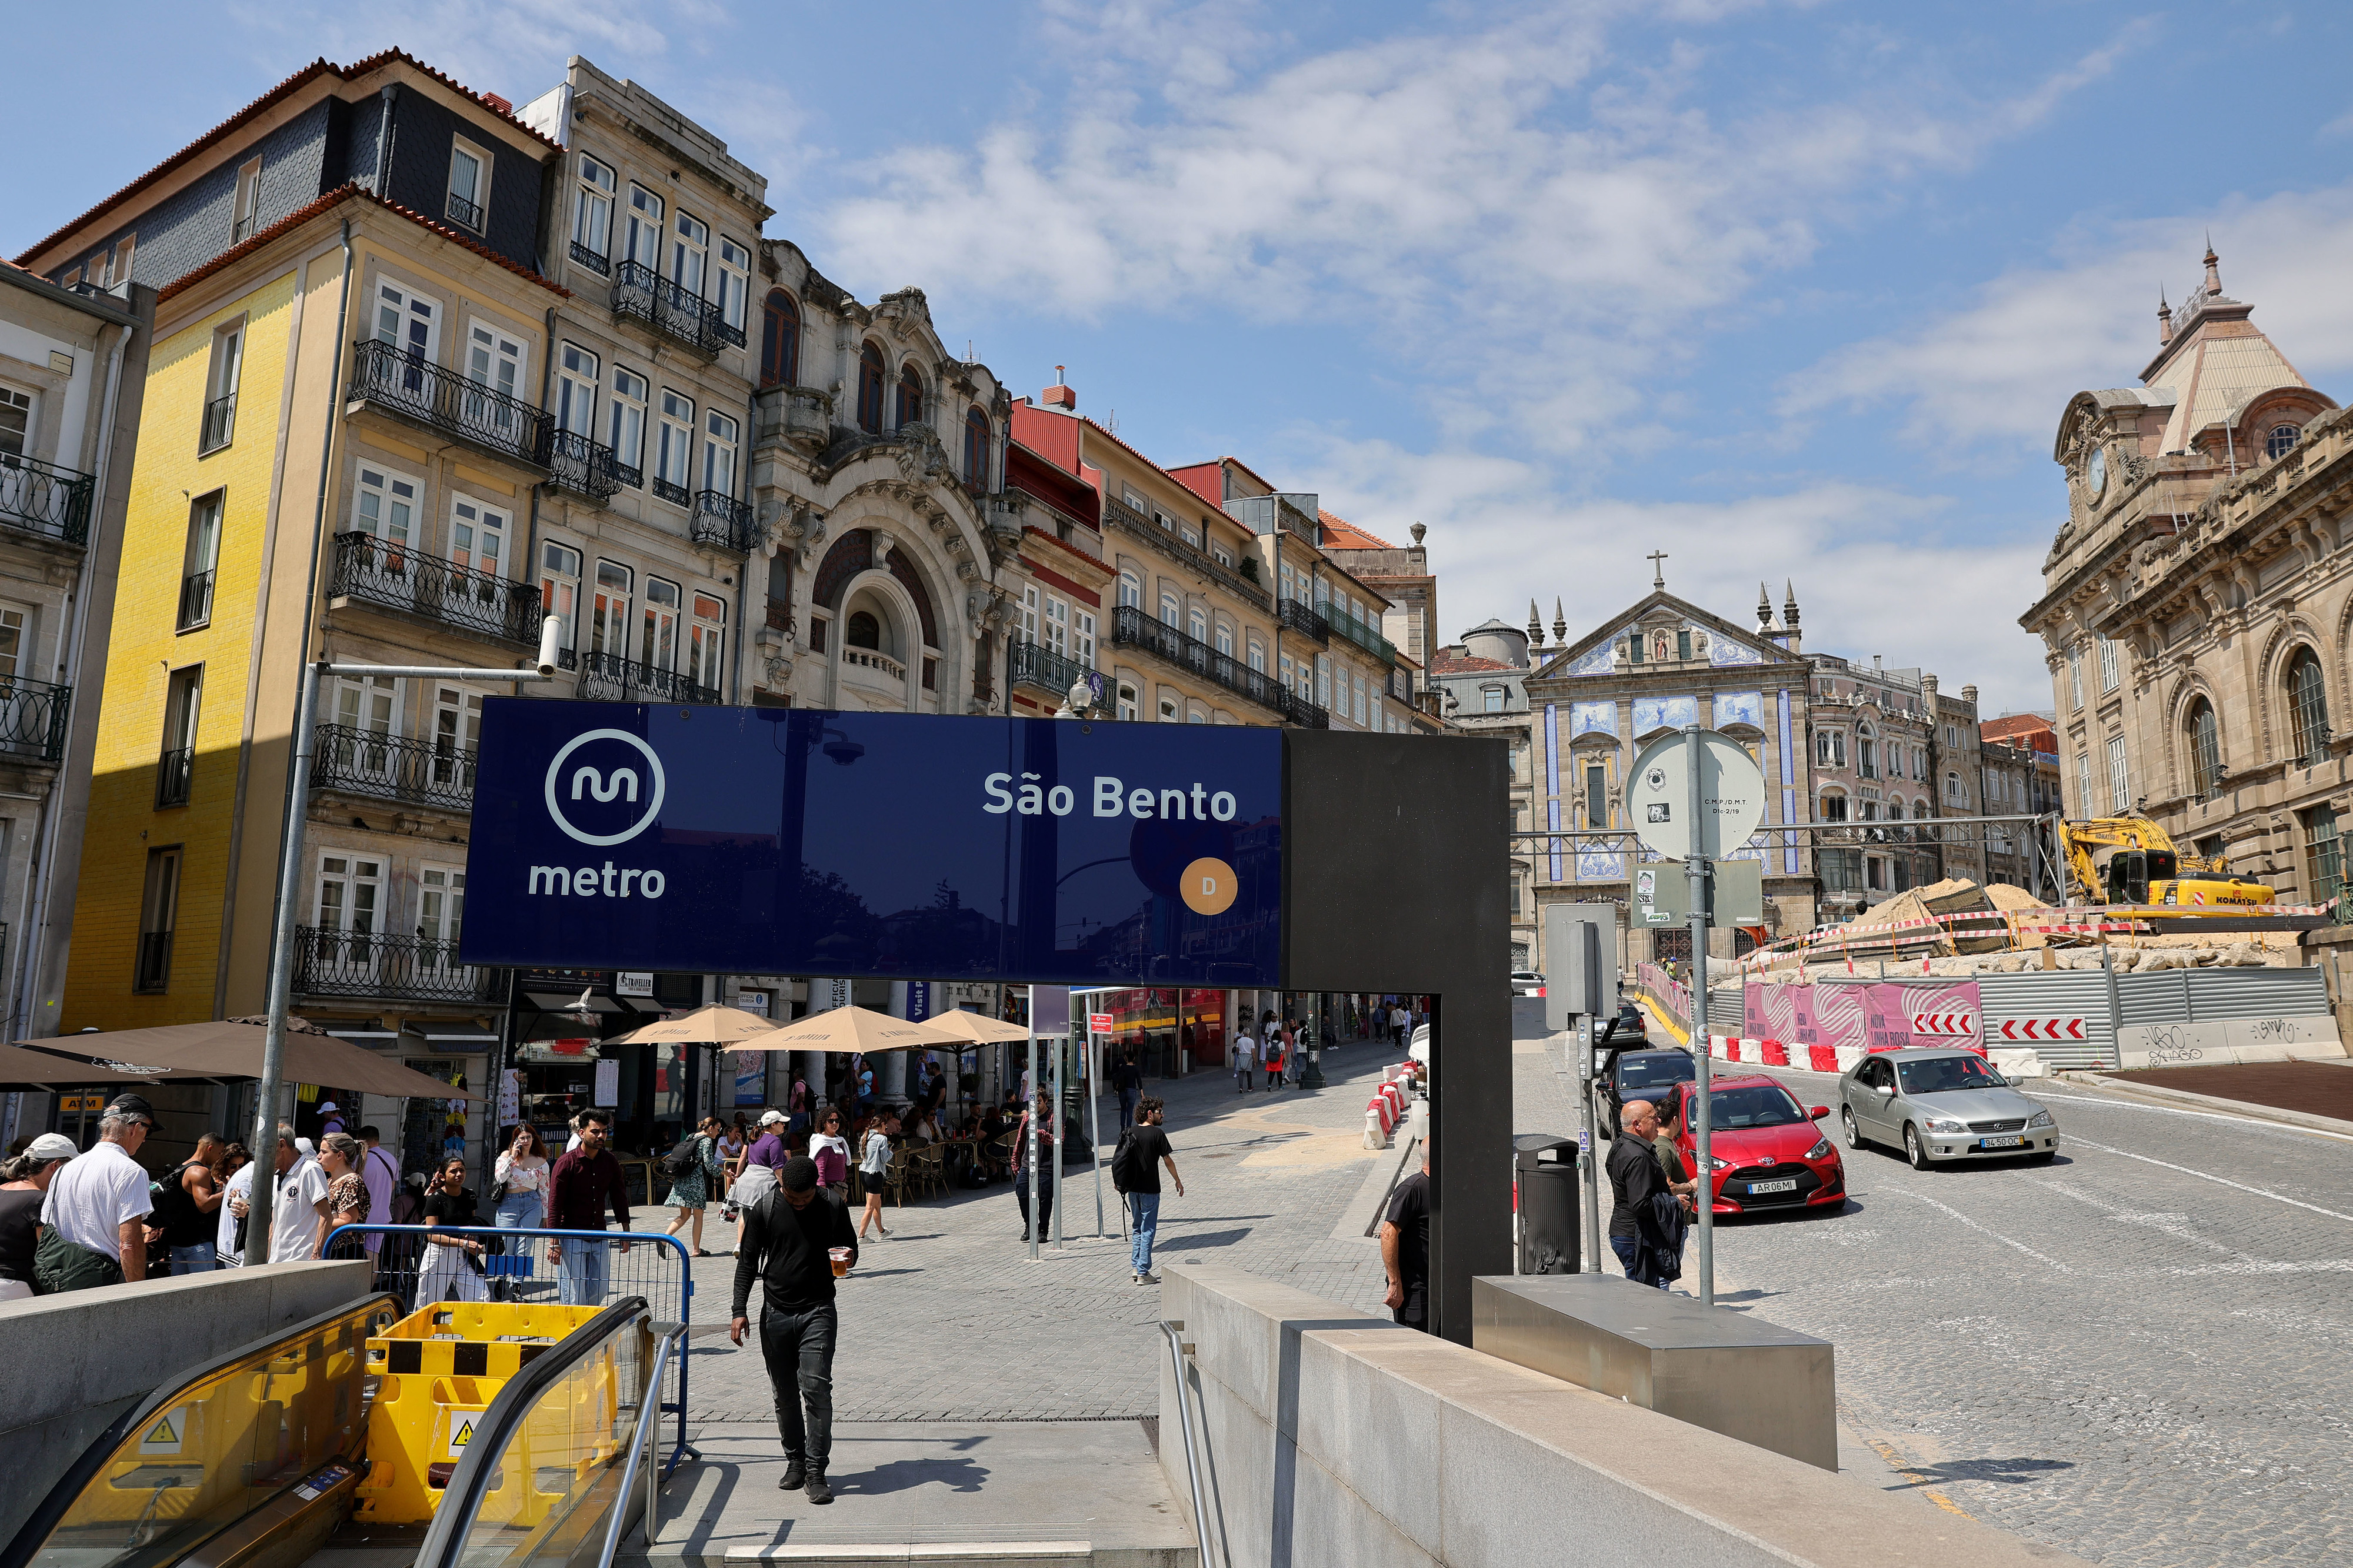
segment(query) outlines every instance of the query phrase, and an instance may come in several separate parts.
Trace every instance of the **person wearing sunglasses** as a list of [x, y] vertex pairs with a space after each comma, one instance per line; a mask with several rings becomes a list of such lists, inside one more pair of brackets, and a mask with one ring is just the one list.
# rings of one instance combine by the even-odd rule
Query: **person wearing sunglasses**
[[99, 1142], [59, 1169], [50, 1183], [40, 1214], [45, 1229], [36, 1251], [36, 1275], [42, 1293], [50, 1294], [142, 1279], [147, 1277], [147, 1220], [153, 1209], [150, 1176], [134, 1157], [154, 1125], [152, 1109], [142, 1096], [124, 1092], [101, 1112]]

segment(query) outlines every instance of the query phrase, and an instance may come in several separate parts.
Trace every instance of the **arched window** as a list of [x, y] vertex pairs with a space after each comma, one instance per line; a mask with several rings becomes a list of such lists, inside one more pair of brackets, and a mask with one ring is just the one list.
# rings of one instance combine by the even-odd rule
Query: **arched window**
[[2221, 770], [2219, 742], [2219, 727], [2215, 711], [2211, 702], [2201, 697], [2193, 703], [2188, 721], [2193, 788], [2200, 798], [2211, 798], [2220, 793]]
[[980, 409], [969, 409], [965, 423], [964, 468], [967, 484], [977, 491], [987, 489], [990, 463], [991, 432], [989, 420]]
[[897, 387], [895, 426], [902, 427], [923, 421], [923, 395], [922, 379], [916, 366], [911, 362], [902, 367]]
[[1824, 793], [1820, 801], [1821, 812], [1820, 820], [1827, 822], [1843, 822], [1848, 820], [1848, 799], [1842, 793]]
[[1123, 571], [1120, 575], [1117, 591], [1117, 604], [1121, 607], [1140, 609], [1142, 603], [1142, 593], [1140, 580], [1134, 572]]
[[870, 342], [862, 347], [860, 358], [857, 411], [858, 427], [870, 434], [881, 434], [883, 428], [885, 367], [880, 347]]
[[2288, 424], [2282, 424], [2273, 426], [2268, 435], [2265, 446], [2267, 458], [2276, 459], [2285, 455], [2298, 440], [2301, 432], [2297, 426]]
[[873, 614], [862, 610], [852, 613], [847, 619], [844, 636], [845, 646], [878, 651], [881, 647], [881, 631], [879, 620]]
[[2308, 647], [2300, 648], [2289, 663], [2286, 682], [2300, 760], [2306, 767], [2317, 764], [2327, 753], [2330, 731], [2322, 665], [2312, 649]]
[[780, 289], [772, 291], [764, 307], [761, 359], [761, 384], [764, 387], [797, 384], [797, 350], [801, 321], [797, 305], [788, 294]]

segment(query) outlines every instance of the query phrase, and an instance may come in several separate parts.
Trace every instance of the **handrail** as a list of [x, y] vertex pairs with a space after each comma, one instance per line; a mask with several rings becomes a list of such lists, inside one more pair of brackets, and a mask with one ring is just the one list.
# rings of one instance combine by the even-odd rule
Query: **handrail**
[[[0, 1568], [26, 1568], [74, 1504], [128, 1439], [176, 1405], [188, 1388], [243, 1363], [274, 1357], [280, 1346], [381, 1305], [386, 1311], [387, 1323], [402, 1315], [399, 1297], [385, 1291], [354, 1304], [347, 1302], [222, 1354], [181, 1373], [121, 1414], [82, 1449], [0, 1552]], [[301, 1478], [293, 1476], [287, 1484], [295, 1485]]]
[[[642, 1297], [631, 1296], [607, 1308], [509, 1377], [477, 1422], [475, 1434], [455, 1468], [416, 1558], [417, 1568], [459, 1568], [471, 1527], [519, 1426], [543, 1394], [565, 1373], [624, 1330], [651, 1322], [651, 1310]], [[640, 1400], [644, 1404], [650, 1390], [641, 1383]], [[650, 1389], [652, 1402], [659, 1404], [659, 1391]]]
[[1159, 1325], [1169, 1345], [1176, 1390], [1197, 1530], [1197, 1542], [1203, 1568], [1212, 1568], [1207, 1513], [1200, 1477], [1200, 1467], [1194, 1441], [1191, 1395], [1187, 1383], [1181, 1321], [1162, 1320]]
[[[617, 1498], [596, 1568], [611, 1568], [622, 1534], [623, 1506], [643, 1461], [648, 1459], [653, 1445], [651, 1418], [659, 1413], [659, 1401], [641, 1398], [638, 1425], [631, 1440], [629, 1457], [617, 1493]], [[648, 1476], [643, 1522], [646, 1546], [649, 1552], [655, 1543], [658, 1528], [659, 1475], [649, 1461], [643, 1466]], [[682, 1343], [688, 1327], [682, 1323], [673, 1332], [659, 1337], [647, 1386], [659, 1391], [672, 1348]]]

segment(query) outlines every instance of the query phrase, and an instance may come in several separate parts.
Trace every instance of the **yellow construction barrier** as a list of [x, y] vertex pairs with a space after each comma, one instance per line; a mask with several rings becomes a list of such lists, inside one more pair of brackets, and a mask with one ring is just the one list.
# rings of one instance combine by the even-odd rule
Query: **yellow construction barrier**
[[[533, 1304], [442, 1301], [423, 1308], [365, 1342], [368, 1373], [378, 1380], [370, 1409], [366, 1448], [372, 1468], [358, 1487], [355, 1517], [387, 1523], [419, 1523], [431, 1520], [451, 1475], [474, 1439], [480, 1417], [505, 1384], [538, 1355], [596, 1315], [600, 1308]], [[592, 1440], [572, 1454], [545, 1440], [542, 1430], [553, 1425], [592, 1437], [597, 1430], [595, 1409], [577, 1411], [578, 1420], [557, 1416], [549, 1405], [598, 1406], [606, 1414], [600, 1430], [611, 1433], [620, 1394], [610, 1350], [575, 1371], [528, 1419], [517, 1447], [545, 1451], [515, 1453], [503, 1483], [512, 1485], [561, 1465], [566, 1476], [603, 1456]], [[552, 1476], [525, 1489], [535, 1493]]]

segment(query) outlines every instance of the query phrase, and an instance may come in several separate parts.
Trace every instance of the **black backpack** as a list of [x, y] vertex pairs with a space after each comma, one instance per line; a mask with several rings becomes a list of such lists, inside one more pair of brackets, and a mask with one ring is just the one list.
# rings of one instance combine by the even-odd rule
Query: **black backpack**
[[1115, 1191], [1123, 1194], [1140, 1189], [1148, 1170], [1148, 1163], [1140, 1158], [1135, 1127], [1132, 1126], [1122, 1133], [1110, 1163]]
[[701, 1134], [686, 1136], [660, 1159], [659, 1165], [663, 1173], [675, 1181], [698, 1168], [701, 1162], [700, 1145]]
[[148, 1223], [165, 1232], [165, 1246], [175, 1245], [171, 1239], [174, 1233], [189, 1226], [201, 1216], [195, 1201], [182, 1184], [186, 1172], [197, 1164], [192, 1160], [151, 1181], [151, 1209]]

